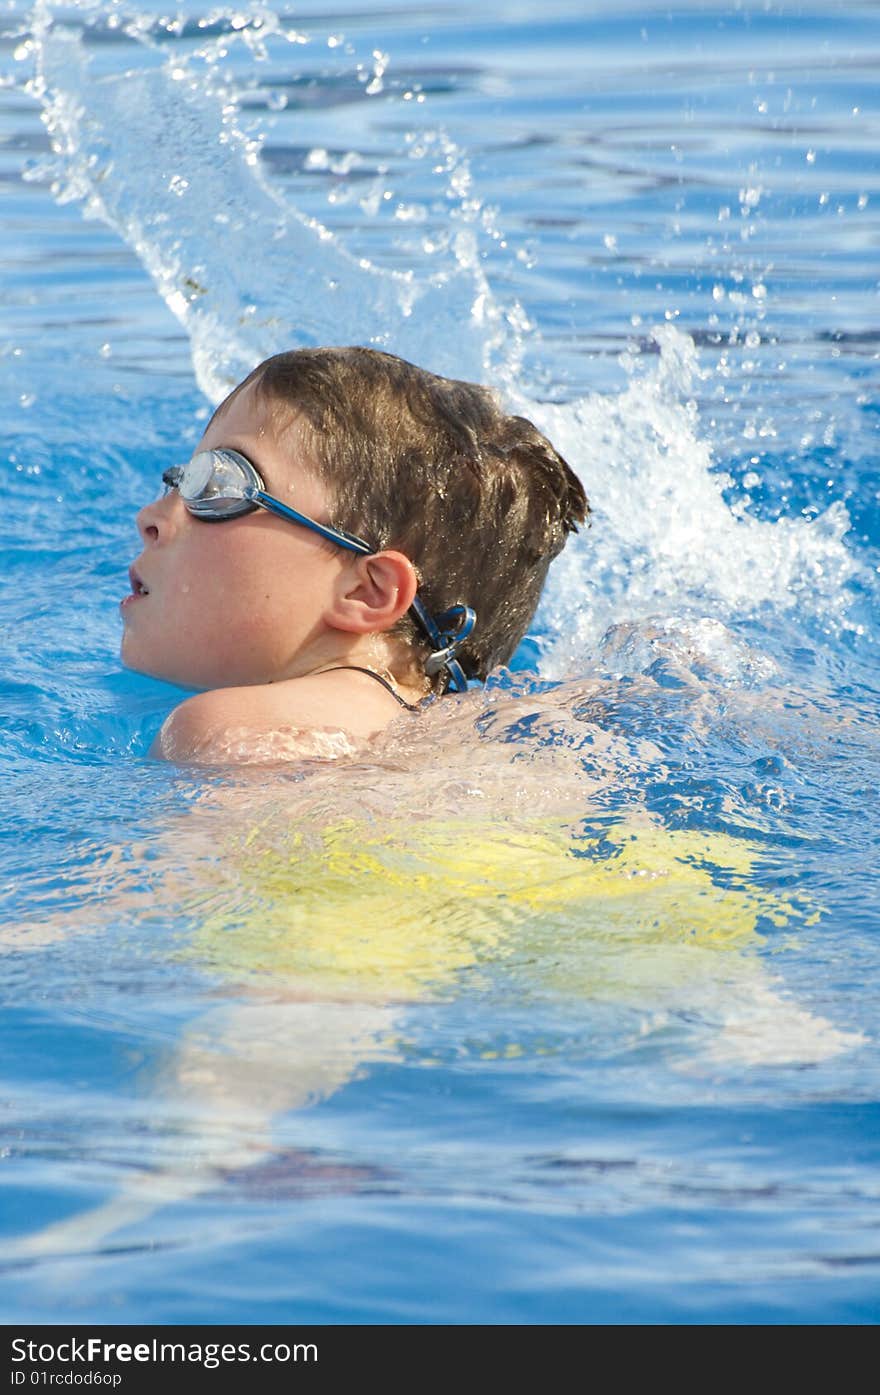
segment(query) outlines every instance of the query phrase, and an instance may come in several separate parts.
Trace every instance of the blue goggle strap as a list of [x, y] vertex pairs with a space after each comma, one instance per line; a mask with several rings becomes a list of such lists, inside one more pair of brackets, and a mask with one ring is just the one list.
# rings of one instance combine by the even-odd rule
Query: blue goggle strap
[[250, 487], [245, 490], [245, 497], [284, 518], [304, 526], [332, 543], [362, 555], [373, 555], [375, 550], [363, 540], [343, 530], [319, 523], [255, 487]]
[[426, 675], [433, 677], [445, 668], [450, 678], [450, 685], [455, 691], [466, 692], [468, 687], [467, 676], [455, 656], [458, 650], [472, 632], [476, 623], [476, 613], [472, 608], [461, 604], [455, 605], [434, 618], [429, 614], [417, 596], [410, 608], [433, 646], [433, 651], [428, 657], [424, 666]]

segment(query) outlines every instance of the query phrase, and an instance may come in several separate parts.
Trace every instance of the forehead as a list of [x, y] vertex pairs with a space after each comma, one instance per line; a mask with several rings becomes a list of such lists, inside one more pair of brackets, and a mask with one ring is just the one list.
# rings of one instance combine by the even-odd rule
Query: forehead
[[230, 435], [249, 436], [256, 440], [284, 435], [296, 416], [293, 410], [289, 410], [287, 422], [274, 403], [268, 401], [265, 395], [258, 392], [256, 384], [251, 382], [235, 391], [218, 407], [210, 421], [202, 439], [202, 447], [207, 448], [229, 443], [227, 439]]

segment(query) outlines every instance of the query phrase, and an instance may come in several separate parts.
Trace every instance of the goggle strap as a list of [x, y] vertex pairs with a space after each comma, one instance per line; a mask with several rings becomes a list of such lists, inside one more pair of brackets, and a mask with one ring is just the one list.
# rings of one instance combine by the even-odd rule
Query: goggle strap
[[451, 687], [460, 692], [467, 692], [467, 678], [461, 665], [455, 657], [459, 649], [472, 632], [476, 623], [476, 612], [470, 607], [459, 604], [434, 617], [429, 614], [417, 597], [411, 608], [434, 648], [424, 664], [426, 676], [433, 677], [444, 669], [449, 673]]
[[326, 540], [361, 555], [374, 555], [374, 549], [362, 539], [343, 530], [319, 523], [255, 487], [248, 487], [245, 491], [245, 497], [281, 517], [299, 524], [309, 529]]

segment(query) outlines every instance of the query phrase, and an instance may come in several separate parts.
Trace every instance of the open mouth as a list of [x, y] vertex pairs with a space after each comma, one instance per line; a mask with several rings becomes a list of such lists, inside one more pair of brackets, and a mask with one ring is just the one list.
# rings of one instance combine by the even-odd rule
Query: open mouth
[[149, 588], [145, 585], [134, 567], [129, 568], [129, 576], [132, 593], [136, 596], [144, 596], [149, 594]]

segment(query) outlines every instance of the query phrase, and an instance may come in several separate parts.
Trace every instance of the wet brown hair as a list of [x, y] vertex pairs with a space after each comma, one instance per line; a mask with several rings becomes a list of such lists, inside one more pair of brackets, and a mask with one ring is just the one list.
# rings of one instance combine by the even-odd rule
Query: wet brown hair
[[[433, 616], [460, 602], [474, 608], [478, 622], [457, 656], [468, 676], [485, 679], [491, 669], [510, 660], [535, 612], [550, 562], [590, 511], [583, 487], [561, 456], [529, 420], [503, 412], [494, 393], [476, 384], [439, 377], [395, 356], [365, 347], [303, 349], [278, 354], [261, 363], [246, 380], [271, 404], [295, 412], [309, 451], [310, 463], [331, 494], [331, 524], [362, 537], [376, 549], [397, 548], [413, 561], [419, 580], [419, 597]], [[431, 648], [409, 615], [393, 631], [412, 644], [422, 661]]]

